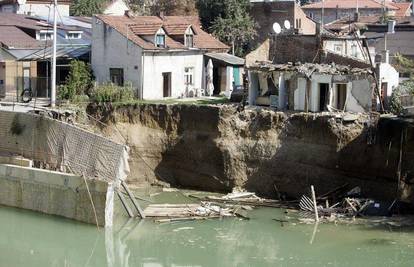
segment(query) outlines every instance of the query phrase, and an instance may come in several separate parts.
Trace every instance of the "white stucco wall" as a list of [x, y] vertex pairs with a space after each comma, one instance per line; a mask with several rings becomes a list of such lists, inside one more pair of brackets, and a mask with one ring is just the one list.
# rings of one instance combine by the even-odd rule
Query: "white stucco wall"
[[379, 81], [382, 83], [387, 83], [387, 96], [390, 97], [394, 89], [399, 86], [399, 72], [391, 65], [387, 63], [381, 63], [379, 67], [380, 68], [379, 73], [380, 73], [379, 77]]
[[[348, 57], [355, 58], [360, 60], [367, 61], [367, 60], [364, 56], [365, 51], [364, 53], [362, 46], [358, 44], [358, 41], [354, 40], [347, 40], [343, 39], [345, 40], [328, 40], [324, 41], [324, 48], [328, 51]], [[352, 46], [355, 46], [356, 50], [356, 54], [354, 55], [352, 50]], [[341, 47], [341, 52], [336, 51], [335, 48], [336, 46]]]
[[202, 51], [187, 51], [183, 52], [170, 52], [166, 53], [154, 52], [145, 52], [143, 60], [144, 64], [144, 75], [143, 86], [144, 90], [143, 99], [158, 99], [163, 98], [163, 73], [171, 72], [171, 97], [182, 97], [186, 92], [185, 78], [184, 74], [187, 67], [193, 68], [193, 80], [194, 85], [189, 87], [190, 90], [194, 88], [201, 89], [202, 87], [203, 71], [204, 71], [203, 64], [204, 59]]
[[115, 16], [124, 15], [125, 13], [125, 11], [129, 10], [129, 8], [127, 4], [122, 0], [115, 0], [117, 1], [113, 1], [103, 12], [103, 14], [108, 15], [117, 15]]
[[[41, 4], [37, 4], [28, 3], [20, 5], [19, 5], [16, 13], [19, 14], [28, 14], [48, 17], [49, 15], [49, 11], [52, 6], [51, 4], [45, 4], [47, 3]], [[69, 16], [69, 5], [59, 4], [58, 5], [58, 9], [60, 16]], [[53, 12], [51, 11], [50, 13], [50, 17], [53, 18]]]
[[124, 68], [124, 82], [132, 82], [132, 85], [138, 93], [141, 86], [140, 80], [142, 68], [141, 67], [141, 59], [142, 49], [126, 39], [124, 36], [114, 29], [106, 25], [95, 18], [93, 20], [92, 53], [92, 68], [97, 82], [100, 84], [110, 81], [110, 75], [109, 68]]

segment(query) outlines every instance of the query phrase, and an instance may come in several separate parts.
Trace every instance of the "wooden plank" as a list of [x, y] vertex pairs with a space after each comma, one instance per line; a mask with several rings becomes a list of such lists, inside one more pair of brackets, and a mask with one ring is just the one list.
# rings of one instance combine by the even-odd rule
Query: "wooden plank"
[[122, 204], [125, 209], [130, 217], [133, 218], [134, 216], [134, 215], [132, 211], [128, 205], [122, 193], [118, 191], [116, 191], [118, 196], [119, 197]]
[[145, 219], [145, 215], [142, 210], [140, 206], [132, 192], [129, 189], [125, 182], [123, 181], [121, 184], [123, 188], [124, 188], [131, 199], [134, 206], [138, 212], [141, 218], [144, 219]]

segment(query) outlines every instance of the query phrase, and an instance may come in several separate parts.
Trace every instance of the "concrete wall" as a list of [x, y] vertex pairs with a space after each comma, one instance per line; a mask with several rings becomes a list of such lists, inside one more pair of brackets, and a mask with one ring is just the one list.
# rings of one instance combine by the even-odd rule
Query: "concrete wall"
[[[38, 169], [17, 166], [0, 164], [0, 205], [15, 207], [41, 212], [47, 214], [56, 215], [95, 225], [96, 222], [91, 202], [83, 178], [78, 176], [56, 172]], [[98, 222], [100, 226], [105, 226], [105, 217], [106, 199], [108, 184], [102, 181], [97, 181], [87, 180], [88, 184], [96, 210]]]
[[[364, 61], [369, 62], [368, 58], [364, 57], [366, 54], [356, 40], [325, 40], [324, 43], [324, 49], [333, 53], [336, 53], [340, 55], [357, 59]], [[340, 52], [336, 50], [336, 46], [341, 48]]]
[[388, 63], [381, 63], [379, 67], [379, 80], [381, 84], [383, 83], [387, 83], [387, 97], [390, 97], [394, 89], [398, 87], [399, 85], [399, 73], [393, 66]]
[[110, 68], [124, 68], [124, 82], [131, 82], [133, 87], [137, 90], [137, 94], [141, 87], [142, 62], [141, 61], [142, 49], [127, 39], [117, 31], [95, 18], [93, 19], [92, 54], [92, 66], [97, 83], [101, 83], [110, 82]]
[[186, 88], [184, 72], [187, 67], [193, 68], [193, 85], [188, 85], [188, 90], [191, 90], [195, 88], [202, 89], [203, 70], [204, 60], [203, 53], [200, 51], [188, 52], [170, 52], [166, 53], [154, 52], [155, 53], [144, 52], [143, 63], [144, 61], [144, 75], [143, 86], [144, 90], [143, 99], [158, 99], [163, 98], [163, 73], [171, 73], [171, 97], [178, 97], [186, 95]]

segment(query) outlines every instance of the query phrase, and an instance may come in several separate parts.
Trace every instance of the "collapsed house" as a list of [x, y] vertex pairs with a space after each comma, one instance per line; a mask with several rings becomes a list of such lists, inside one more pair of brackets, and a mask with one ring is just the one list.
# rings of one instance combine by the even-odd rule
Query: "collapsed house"
[[318, 64], [314, 63], [294, 64], [275, 64], [268, 62], [258, 62], [249, 67], [249, 78], [250, 82], [249, 95], [249, 104], [254, 105], [262, 105], [275, 107], [281, 110], [310, 111], [315, 112], [339, 110], [353, 112], [367, 112], [371, 110], [374, 97], [374, 80], [372, 76], [372, 72], [368, 69], [358, 68], [353, 68], [346, 66], [331, 64]]

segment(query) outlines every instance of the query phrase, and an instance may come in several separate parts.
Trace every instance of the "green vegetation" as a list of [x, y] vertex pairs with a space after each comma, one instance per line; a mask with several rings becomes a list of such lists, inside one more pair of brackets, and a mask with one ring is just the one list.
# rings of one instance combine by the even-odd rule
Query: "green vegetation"
[[229, 0], [225, 1], [207, 0], [198, 0], [197, 5], [199, 12], [201, 21], [205, 28], [208, 29], [217, 37], [222, 41], [228, 44], [232, 47], [232, 53], [239, 56], [243, 56], [247, 49], [250, 40], [256, 36], [256, 24], [249, 14], [250, 2], [249, 0]]
[[102, 13], [103, 8], [104, 4], [107, 1], [101, 0], [74, 0], [71, 6], [70, 7], [70, 15], [73, 16], [93, 16], [93, 15]]
[[410, 80], [403, 83], [397, 88], [393, 91], [391, 98], [390, 105], [390, 111], [394, 114], [398, 115], [402, 113], [403, 107], [401, 101], [401, 96], [405, 95], [409, 95], [414, 96], [414, 80]]
[[395, 56], [395, 62], [396, 62], [395, 66], [400, 73], [408, 77], [413, 78], [414, 78], [414, 60], [409, 59], [405, 57], [399, 53], [398, 52]]
[[93, 78], [92, 71], [90, 65], [82, 61], [77, 60], [73, 60], [70, 64], [70, 71], [68, 76], [64, 85], [60, 86], [58, 89], [58, 95], [61, 100], [66, 100], [73, 101], [76, 96], [89, 95], [91, 89], [93, 85]]
[[94, 88], [91, 93], [91, 98], [92, 102], [100, 103], [113, 102], [130, 102], [134, 100], [134, 91], [131, 85], [123, 86], [123, 87], [115, 85], [111, 83], [101, 85]]

